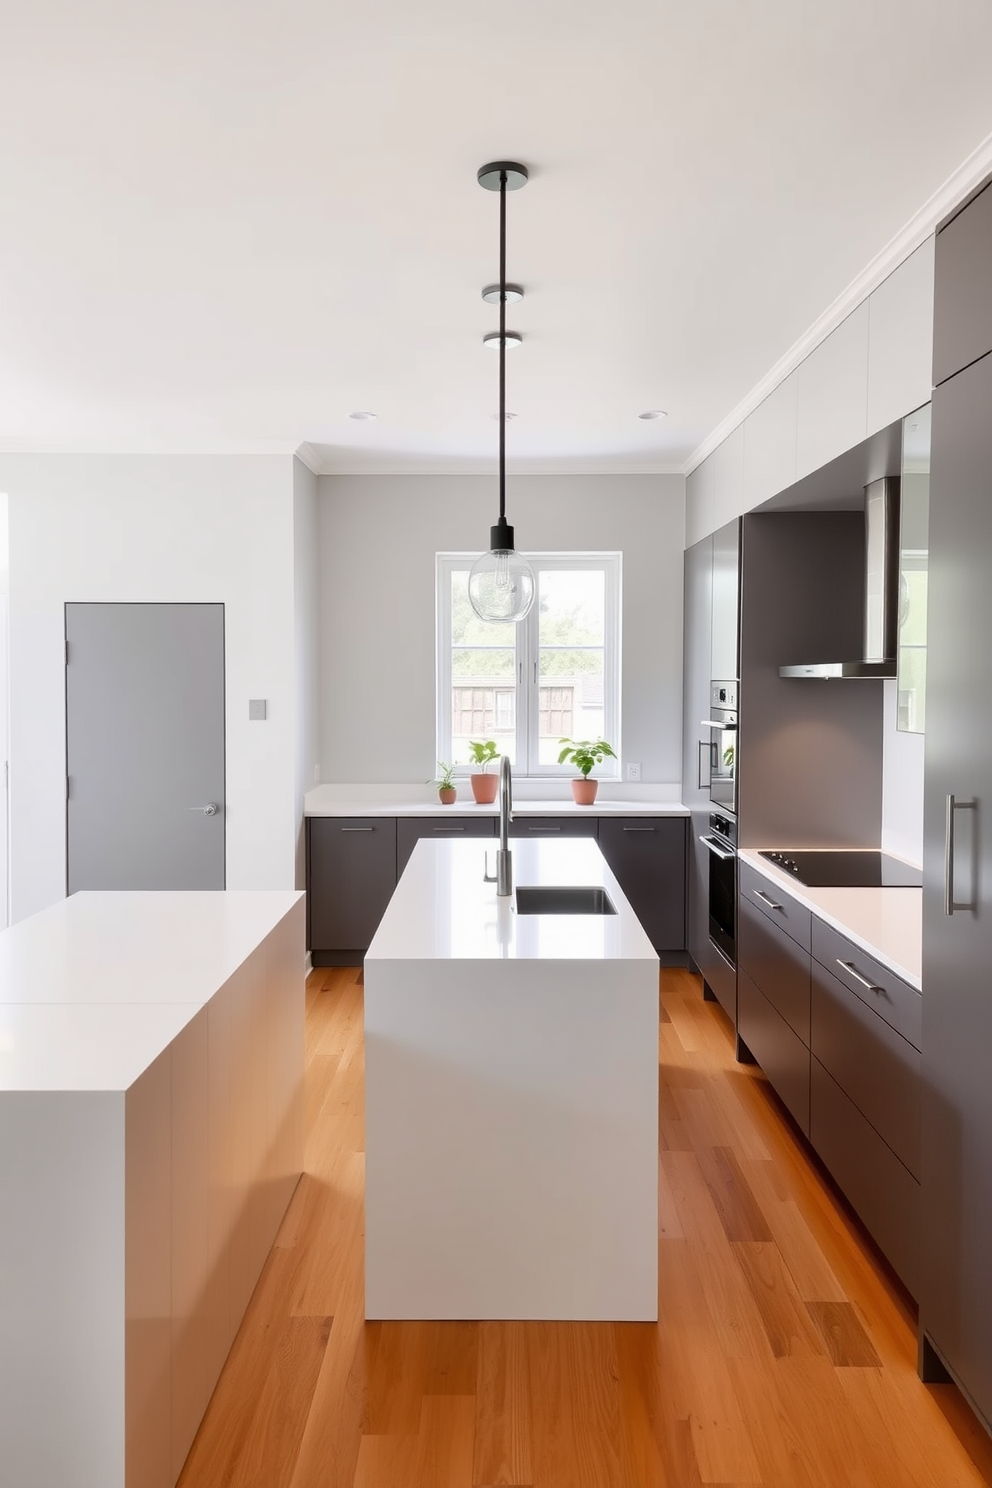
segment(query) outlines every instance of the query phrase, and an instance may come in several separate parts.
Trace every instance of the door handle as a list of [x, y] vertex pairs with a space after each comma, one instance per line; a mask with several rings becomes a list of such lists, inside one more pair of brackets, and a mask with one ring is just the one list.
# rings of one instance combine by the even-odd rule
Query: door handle
[[204, 805], [188, 807], [186, 808], [188, 811], [199, 812], [207, 816], [215, 816], [218, 812], [218, 807], [215, 803], [209, 802]]
[[[697, 747], [697, 789], [709, 788], [712, 783], [713, 763], [715, 756], [716, 742], [699, 740]], [[709, 779], [704, 783], [702, 779], [702, 758], [704, 749], [709, 753]]]
[[769, 907], [777, 911], [782, 911], [785, 906], [772, 900], [765, 892], [754, 888], [753, 895]]
[[723, 861], [731, 861], [737, 858], [736, 851], [726, 848], [717, 842], [715, 838], [707, 836], [703, 836], [698, 840], [715, 856]]
[[962, 810], [977, 811], [977, 800], [957, 801], [953, 793], [946, 796], [944, 884], [944, 908], [946, 916], [951, 916], [957, 911], [977, 912], [977, 902], [973, 899], [968, 902], [956, 902], [954, 895], [955, 812]]

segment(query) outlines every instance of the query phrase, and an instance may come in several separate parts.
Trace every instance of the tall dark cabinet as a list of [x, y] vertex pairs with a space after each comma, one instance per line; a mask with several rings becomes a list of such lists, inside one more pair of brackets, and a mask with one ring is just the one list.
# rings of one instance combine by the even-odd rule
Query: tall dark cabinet
[[992, 1429], [992, 994], [992, 758], [988, 725], [992, 667], [992, 318], [992, 186], [988, 186], [937, 234], [933, 395], [925, 767], [923, 974], [923, 1273], [920, 1297], [921, 1371], [926, 1379], [939, 1378], [944, 1365]]

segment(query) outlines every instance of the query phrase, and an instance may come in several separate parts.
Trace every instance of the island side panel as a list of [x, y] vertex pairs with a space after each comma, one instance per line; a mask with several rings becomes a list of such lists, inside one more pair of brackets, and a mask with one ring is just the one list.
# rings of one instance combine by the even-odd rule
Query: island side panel
[[121, 1344], [124, 1332], [124, 1099], [121, 1093], [0, 1091], [0, 1186], [4, 1214], [0, 1239], [0, 1480], [22, 1488], [50, 1488], [59, 1483], [76, 1488], [124, 1488], [124, 1363]]
[[493, 1318], [650, 1321], [657, 1319], [658, 962], [647, 959], [623, 961], [367, 961], [365, 971], [366, 1087], [366, 1317], [371, 1318]]

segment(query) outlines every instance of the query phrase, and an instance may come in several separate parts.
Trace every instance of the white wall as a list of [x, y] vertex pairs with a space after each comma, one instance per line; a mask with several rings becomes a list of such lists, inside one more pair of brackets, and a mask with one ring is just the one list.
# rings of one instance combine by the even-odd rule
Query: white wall
[[[227, 880], [229, 888], [292, 887], [296, 877], [297, 818], [294, 808], [295, 695], [293, 469], [289, 456], [122, 456], [14, 455], [0, 457], [0, 489], [9, 496], [10, 555], [10, 806], [12, 919], [22, 918], [64, 896], [65, 887], [65, 805], [64, 602], [224, 602], [226, 634]], [[268, 699], [268, 721], [248, 723], [248, 698]]]
[[305, 839], [303, 809], [305, 792], [315, 784], [315, 769], [319, 772], [317, 610], [317, 477], [298, 459], [293, 461], [294, 610], [294, 642], [296, 693], [294, 806], [297, 826], [296, 861], [296, 888], [305, 888]]
[[[330, 782], [423, 783], [435, 773], [435, 552], [483, 550], [499, 511], [496, 476], [368, 476], [319, 477], [321, 779]], [[507, 514], [521, 551], [621, 550], [623, 555], [622, 662], [622, 748], [625, 759], [641, 762], [643, 781], [670, 784], [680, 781], [682, 578], [684, 483], [682, 476], [510, 476], [507, 483]], [[370, 678], [388, 679], [388, 685], [370, 687]]]
[[880, 845], [882, 849], [906, 858], [919, 866], [923, 860], [924, 735], [915, 733], [900, 732], [896, 729], [897, 707], [897, 681], [886, 681], [884, 687], [882, 823]]

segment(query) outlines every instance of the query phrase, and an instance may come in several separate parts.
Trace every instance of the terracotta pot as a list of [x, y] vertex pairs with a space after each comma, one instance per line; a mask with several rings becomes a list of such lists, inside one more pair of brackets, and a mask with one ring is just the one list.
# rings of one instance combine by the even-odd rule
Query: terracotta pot
[[591, 805], [595, 803], [598, 787], [598, 780], [583, 777], [571, 780], [571, 784], [574, 801], [579, 805]]
[[451, 805], [455, 803], [457, 799], [457, 789], [453, 787], [439, 788], [438, 793], [440, 803], [444, 805]]
[[476, 804], [491, 804], [495, 802], [499, 783], [497, 775], [486, 773], [479, 773], [470, 775], [470, 780]]

